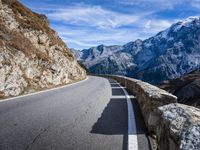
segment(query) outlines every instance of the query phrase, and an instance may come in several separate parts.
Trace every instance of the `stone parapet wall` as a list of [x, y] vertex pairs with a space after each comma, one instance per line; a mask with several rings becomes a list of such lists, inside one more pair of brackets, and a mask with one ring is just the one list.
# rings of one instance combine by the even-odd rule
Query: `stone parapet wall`
[[150, 135], [155, 138], [156, 144], [158, 150], [186, 150], [190, 149], [191, 150], [196, 149], [194, 150], [200, 149], [200, 110], [194, 107], [189, 106], [177, 103], [177, 97], [157, 87], [145, 82], [131, 78], [121, 76], [117, 76], [103, 75], [105, 77], [114, 79], [127, 88], [127, 90], [135, 95], [138, 103], [142, 112], [146, 126]]

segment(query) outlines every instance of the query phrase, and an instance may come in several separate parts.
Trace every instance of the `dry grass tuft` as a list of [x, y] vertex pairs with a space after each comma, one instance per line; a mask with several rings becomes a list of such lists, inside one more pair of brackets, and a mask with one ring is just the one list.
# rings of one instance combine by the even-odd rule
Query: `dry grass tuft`
[[14, 32], [16, 31], [11, 31], [4, 25], [2, 21], [0, 21], [0, 43], [3, 43], [0, 45], [6, 45], [8, 47], [14, 48], [16, 50], [22, 51], [27, 57], [32, 58], [33, 54], [37, 54], [35, 55], [40, 59], [47, 60], [49, 59], [48, 55], [43, 53], [33, 46], [33, 45], [30, 41], [30, 40], [25, 37], [22, 33]]
[[[2, 2], [6, 4], [11, 8], [15, 15], [15, 18], [20, 25], [20, 28], [25, 29], [27, 29], [41, 31], [44, 33], [47, 33], [49, 38], [50, 38], [50, 45], [58, 45], [64, 48], [62, 49], [65, 56], [69, 58], [70, 60], [74, 60], [74, 57], [70, 50], [69, 50], [64, 42], [57, 36], [56, 35], [55, 31], [50, 28], [49, 27], [49, 23], [47, 17], [44, 15], [33, 12], [29, 9], [21, 4], [18, 0], [2, 0]], [[16, 46], [18, 45], [13, 45]]]

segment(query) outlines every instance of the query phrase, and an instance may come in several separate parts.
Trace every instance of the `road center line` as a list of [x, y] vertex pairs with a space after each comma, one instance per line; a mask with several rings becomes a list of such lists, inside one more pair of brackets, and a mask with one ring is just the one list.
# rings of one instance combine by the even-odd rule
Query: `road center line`
[[128, 150], [138, 150], [137, 132], [136, 123], [135, 116], [132, 104], [131, 99], [129, 95], [125, 89], [126, 88], [123, 88], [119, 83], [119, 85], [123, 91], [125, 95], [127, 101], [128, 113]]

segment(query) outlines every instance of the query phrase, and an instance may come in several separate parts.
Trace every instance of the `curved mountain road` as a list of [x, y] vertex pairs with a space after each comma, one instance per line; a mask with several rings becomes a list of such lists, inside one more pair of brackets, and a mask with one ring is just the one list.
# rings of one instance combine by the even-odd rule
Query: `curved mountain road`
[[[5, 101], [0, 101], [0, 150], [78, 150], [122, 150], [130, 149], [128, 140], [129, 134], [127, 100], [123, 89], [116, 81], [98, 77], [89, 76], [88, 79], [83, 82], [57, 89], [17, 98]], [[150, 148], [143, 120], [140, 111], [134, 98], [131, 99], [134, 112], [137, 132], [132, 133], [136, 137], [138, 150], [147, 150]]]

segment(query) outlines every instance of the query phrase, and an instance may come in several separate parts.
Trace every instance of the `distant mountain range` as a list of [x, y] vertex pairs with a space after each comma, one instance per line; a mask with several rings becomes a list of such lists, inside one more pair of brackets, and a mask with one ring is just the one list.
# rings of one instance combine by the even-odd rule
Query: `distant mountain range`
[[193, 70], [200, 66], [200, 17], [190, 17], [185, 20], [177, 22], [167, 29], [150, 38], [143, 41], [139, 39], [133, 42], [130, 42], [122, 46], [117, 45], [111, 46], [107, 46], [101, 45], [87, 49], [79, 50], [73, 50], [79, 61], [80, 61], [89, 69], [91, 73], [100, 74], [116, 74], [123, 75], [136, 78], [155, 84], [159, 83], [165, 80], [173, 79]]

